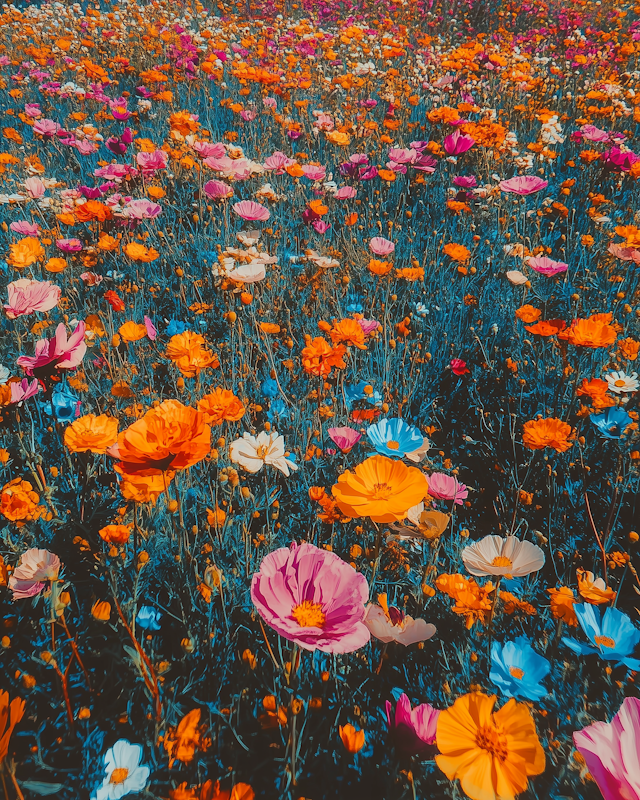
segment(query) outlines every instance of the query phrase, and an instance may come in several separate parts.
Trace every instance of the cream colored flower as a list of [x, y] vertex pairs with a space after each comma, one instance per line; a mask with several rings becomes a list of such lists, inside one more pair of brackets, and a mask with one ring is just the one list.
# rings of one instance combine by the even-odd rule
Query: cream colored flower
[[393, 606], [388, 606], [386, 594], [380, 594], [377, 599], [380, 605], [372, 604], [368, 605], [364, 622], [373, 636], [385, 643], [395, 641], [405, 646], [430, 639], [436, 632], [435, 626], [422, 619], [414, 619]]
[[245, 432], [242, 438], [235, 440], [230, 446], [230, 457], [233, 462], [239, 464], [250, 473], [258, 473], [266, 463], [281, 471], [285, 476], [289, 476], [291, 470], [295, 471], [299, 468], [285, 457], [284, 437], [275, 431], [268, 433], [263, 431], [255, 437]]
[[495, 535], [490, 535], [464, 548], [462, 552], [462, 559], [468, 572], [475, 576], [485, 576], [489, 575], [504, 576], [508, 578], [524, 576], [541, 569], [545, 562], [544, 552], [537, 546], [527, 541], [520, 540], [513, 536], [509, 536], [505, 538]]

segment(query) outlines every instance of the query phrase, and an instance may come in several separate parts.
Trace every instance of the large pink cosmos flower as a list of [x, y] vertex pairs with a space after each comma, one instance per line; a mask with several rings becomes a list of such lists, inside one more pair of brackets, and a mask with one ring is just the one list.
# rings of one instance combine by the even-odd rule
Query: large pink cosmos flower
[[399, 698], [392, 719], [392, 705], [388, 700], [385, 704], [389, 731], [397, 748], [407, 755], [425, 755], [435, 743], [438, 718], [441, 712], [427, 703], [419, 705], [412, 709], [410, 701], [407, 695], [403, 693]]
[[22, 235], [32, 237], [38, 237], [40, 233], [40, 229], [37, 223], [30, 222], [26, 220], [22, 220], [11, 222], [9, 227], [13, 231]]
[[122, 211], [122, 216], [132, 219], [137, 220], [153, 219], [162, 213], [162, 207], [158, 204], [151, 201], [144, 199], [136, 199], [129, 201]]
[[262, 617], [277, 633], [307, 650], [319, 650], [330, 653], [342, 653], [353, 652], [366, 644], [370, 638], [370, 632], [364, 623], [365, 607], [369, 592], [366, 578], [333, 553], [319, 548], [309, 543], [298, 545], [292, 543], [290, 548], [279, 548], [262, 559], [259, 572], [254, 574], [251, 589], [252, 601]]
[[458, 130], [457, 130], [445, 137], [443, 144], [446, 153], [450, 156], [456, 156], [469, 150], [475, 145], [475, 140], [470, 136], [464, 135]]
[[260, 204], [249, 200], [243, 200], [233, 205], [233, 210], [242, 218], [249, 221], [267, 221], [270, 217], [270, 213], [268, 209]]
[[225, 156], [226, 150], [223, 143], [213, 143], [198, 141], [194, 143], [193, 148], [201, 157], [206, 158], [210, 157], [219, 158]]
[[540, 191], [548, 186], [548, 182], [536, 176], [520, 176], [501, 181], [499, 185], [501, 190], [508, 193], [514, 193], [520, 195], [528, 195]]
[[4, 307], [8, 319], [14, 319], [20, 316], [37, 312], [45, 312], [50, 310], [58, 304], [61, 294], [61, 288], [47, 281], [43, 282], [23, 278], [8, 284], [8, 302]]
[[206, 195], [214, 199], [222, 199], [230, 197], [235, 193], [232, 187], [222, 181], [212, 180], [204, 184], [203, 189]]
[[588, 727], [573, 733], [574, 744], [584, 758], [590, 773], [602, 793], [604, 800], [640, 800], [640, 699], [627, 696], [618, 712], [610, 723], [596, 722]]
[[302, 168], [305, 177], [313, 181], [318, 181], [323, 180], [326, 176], [326, 168], [322, 166], [318, 166], [310, 164], [308, 165], [303, 165]]
[[23, 368], [27, 375], [33, 375], [39, 372], [51, 372], [55, 369], [75, 369], [82, 361], [88, 346], [84, 343], [85, 323], [80, 321], [69, 338], [64, 323], [58, 325], [54, 338], [39, 340], [36, 344], [34, 357], [22, 356], [17, 359], [17, 363]]
[[444, 500], [454, 500], [455, 504], [462, 505], [462, 503], [468, 496], [468, 490], [466, 485], [459, 483], [455, 477], [440, 473], [435, 472], [428, 476], [428, 481], [429, 487], [428, 492], [431, 497]]
[[546, 257], [529, 257], [527, 261], [528, 265], [537, 272], [543, 275], [550, 277], [560, 273], [566, 272], [568, 268], [568, 264], [550, 259]]
[[620, 260], [631, 261], [640, 264], [640, 250], [630, 247], [628, 247], [622, 244], [610, 243], [608, 247], [608, 252], [610, 253]]
[[277, 174], [284, 174], [286, 167], [290, 166], [296, 163], [294, 159], [289, 158], [286, 154], [280, 151], [276, 151], [264, 161], [264, 169], [268, 171], [273, 171]]
[[58, 556], [44, 549], [31, 548], [23, 553], [19, 563], [9, 579], [9, 587], [12, 591], [14, 600], [32, 597], [40, 593], [45, 587], [46, 582], [57, 580], [61, 565]]
[[331, 439], [344, 454], [349, 453], [358, 441], [362, 438], [362, 434], [352, 428], [347, 426], [345, 427], [333, 427], [328, 429], [328, 433]]
[[136, 160], [137, 164], [144, 173], [151, 173], [166, 168], [168, 161], [168, 156], [166, 152], [162, 150], [158, 150], [151, 152], [141, 152], [136, 155]]
[[394, 252], [395, 248], [395, 244], [383, 237], [373, 237], [370, 241], [369, 247], [372, 252], [377, 255], [385, 256]]
[[344, 186], [339, 189], [334, 193], [333, 197], [340, 200], [347, 199], [352, 199], [357, 195], [356, 190], [352, 187], [348, 186]]

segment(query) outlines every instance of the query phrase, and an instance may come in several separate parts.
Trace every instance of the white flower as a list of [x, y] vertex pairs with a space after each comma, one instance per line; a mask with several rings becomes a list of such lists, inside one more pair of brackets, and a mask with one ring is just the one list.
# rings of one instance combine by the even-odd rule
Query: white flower
[[485, 576], [489, 575], [504, 576], [508, 578], [524, 576], [541, 569], [545, 562], [544, 552], [537, 546], [527, 541], [520, 540], [513, 536], [509, 536], [505, 538], [495, 535], [490, 535], [466, 547], [462, 552], [462, 559], [468, 572], [475, 576]]
[[145, 788], [150, 772], [149, 766], [139, 766], [142, 755], [142, 746], [137, 744], [133, 745], [126, 739], [120, 739], [106, 753], [104, 757], [104, 763], [106, 774], [102, 784], [95, 793], [93, 800], [116, 800], [132, 792], [140, 792]]
[[640, 384], [637, 378], [637, 372], [633, 372], [630, 376], [621, 371], [615, 371], [605, 376], [607, 381], [609, 390], [617, 394], [634, 392], [638, 390]]
[[298, 470], [297, 466], [285, 457], [284, 437], [275, 431], [268, 433], [264, 431], [256, 436], [244, 433], [242, 438], [235, 440], [230, 446], [230, 457], [233, 462], [239, 464], [249, 472], [256, 473], [266, 464], [270, 465], [281, 471], [285, 476], [289, 476], [291, 470]]
[[430, 444], [429, 440], [425, 437], [421, 446], [414, 450], [415, 451], [405, 453], [405, 458], [406, 458], [415, 463], [421, 462], [430, 448]]
[[395, 608], [387, 606], [387, 594], [379, 594], [378, 599], [379, 605], [371, 604], [367, 607], [367, 611], [364, 622], [373, 636], [385, 643], [395, 641], [405, 646], [430, 639], [436, 632], [435, 626], [422, 619], [414, 619]]
[[0, 365], [0, 384], [4, 384], [7, 381], [11, 374], [10, 370], [3, 365]]
[[510, 282], [514, 285], [522, 285], [527, 283], [528, 279], [523, 273], [517, 270], [507, 271], [506, 276]]

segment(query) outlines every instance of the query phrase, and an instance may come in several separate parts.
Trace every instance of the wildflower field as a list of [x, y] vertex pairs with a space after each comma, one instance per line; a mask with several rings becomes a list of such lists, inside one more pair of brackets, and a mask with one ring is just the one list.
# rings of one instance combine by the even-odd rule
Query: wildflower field
[[117, 800], [124, 796], [185, 800], [359, 800], [534, 800], [640, 800], [640, 437], [638, 430], [640, 320], [640, 6], [626, 0], [375, 0], [189, 0], [3, 4], [0, 23], [0, 800]]

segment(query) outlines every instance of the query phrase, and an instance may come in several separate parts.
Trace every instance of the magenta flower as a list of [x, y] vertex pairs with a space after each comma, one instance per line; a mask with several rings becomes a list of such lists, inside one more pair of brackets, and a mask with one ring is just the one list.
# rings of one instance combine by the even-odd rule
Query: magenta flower
[[56, 240], [56, 244], [59, 249], [64, 252], [77, 252], [83, 250], [83, 244], [79, 239], [75, 238], [70, 238], [68, 239], [64, 239]]
[[459, 130], [457, 130], [445, 137], [443, 144], [446, 153], [450, 156], [457, 156], [471, 149], [475, 143], [475, 140], [470, 136], [461, 134]]
[[326, 168], [321, 166], [311, 165], [304, 165], [302, 168], [305, 177], [313, 181], [318, 181], [323, 180], [326, 176]]
[[153, 342], [157, 337], [157, 330], [151, 319], [145, 315], [144, 318], [144, 323], [147, 333], [148, 338]]
[[47, 138], [55, 136], [61, 128], [59, 124], [49, 119], [39, 119], [34, 124], [32, 129], [34, 133]]
[[222, 199], [230, 197], [235, 193], [232, 187], [222, 181], [212, 180], [204, 184], [203, 189], [207, 196], [213, 199]]
[[356, 195], [356, 190], [352, 187], [348, 186], [344, 186], [339, 189], [334, 193], [333, 197], [340, 200], [347, 199], [353, 199]]
[[584, 758], [590, 773], [602, 793], [604, 800], [638, 800], [640, 796], [640, 700], [633, 697], [626, 697], [610, 724], [598, 721], [587, 727], [573, 733], [574, 744]]
[[40, 312], [45, 312], [50, 310], [58, 304], [61, 294], [61, 288], [47, 281], [43, 282], [23, 278], [8, 284], [8, 303], [3, 306], [8, 319], [14, 319], [20, 316]]
[[381, 323], [374, 319], [369, 320], [362, 318], [357, 320], [359, 325], [365, 334], [365, 335], [369, 336], [382, 327]]
[[463, 501], [468, 497], [468, 490], [466, 485], [459, 483], [455, 477], [447, 475], [443, 473], [432, 473], [428, 478], [429, 489], [428, 490], [429, 495], [433, 498], [444, 500], [454, 500], [456, 505], [462, 505]]
[[348, 653], [363, 647], [370, 640], [370, 632], [364, 623], [365, 607], [369, 592], [366, 578], [333, 553], [307, 543], [299, 545], [292, 543], [290, 548], [280, 548], [269, 554], [262, 560], [259, 571], [253, 575], [251, 590], [252, 601], [263, 619], [280, 635], [307, 650], [319, 650], [330, 653]]
[[40, 230], [38, 224], [25, 220], [11, 222], [9, 227], [13, 231], [22, 235], [32, 237], [38, 237]]
[[453, 358], [450, 363], [450, 367], [454, 374], [458, 376], [461, 376], [465, 374], [469, 374], [470, 372], [465, 361], [458, 358]]
[[243, 200], [233, 205], [233, 209], [242, 219], [250, 221], [267, 221], [270, 217], [270, 213], [268, 209], [260, 204], [249, 200]]
[[375, 255], [385, 256], [389, 255], [395, 251], [395, 244], [383, 237], [373, 237], [370, 241], [369, 248]]
[[528, 195], [540, 191], [548, 186], [548, 182], [536, 176], [518, 176], [510, 179], [501, 181], [499, 185], [501, 190], [508, 193], [514, 193], [520, 195]]
[[57, 580], [61, 565], [58, 556], [44, 549], [33, 548], [24, 552], [21, 557], [20, 562], [16, 567], [9, 579], [9, 587], [13, 594], [13, 600], [28, 598], [37, 595], [44, 589], [47, 582]]
[[592, 125], [587, 124], [580, 127], [580, 133], [583, 140], [594, 142], [607, 142], [609, 139], [609, 133]]
[[39, 379], [35, 378], [30, 383], [27, 378], [23, 378], [20, 382], [10, 382], [11, 398], [10, 403], [15, 404], [20, 403], [38, 393], [40, 389]]
[[144, 173], [151, 173], [166, 168], [168, 161], [168, 157], [166, 152], [162, 150], [157, 150], [150, 153], [148, 152], [141, 152], [136, 155], [136, 161], [138, 165]]
[[560, 273], [566, 272], [568, 268], [568, 264], [550, 259], [546, 257], [529, 257], [527, 261], [528, 265], [537, 272], [546, 276], [550, 277]]
[[343, 454], [349, 453], [358, 441], [362, 438], [362, 434], [355, 430], [347, 426], [343, 427], [334, 427], [328, 429], [328, 433], [331, 439], [337, 446]]
[[331, 224], [319, 219], [311, 221], [312, 226], [318, 233], [323, 234], [327, 232], [330, 228]]
[[84, 341], [85, 323], [81, 321], [77, 325], [70, 337], [67, 340], [67, 332], [63, 322], [58, 325], [54, 338], [39, 340], [36, 344], [34, 357], [21, 356], [16, 361], [29, 376], [51, 373], [55, 369], [74, 369], [81, 363], [87, 348]]
[[435, 743], [438, 718], [441, 711], [434, 708], [429, 704], [421, 704], [412, 709], [410, 701], [407, 695], [403, 693], [399, 698], [392, 719], [392, 705], [388, 700], [385, 705], [389, 732], [396, 747], [406, 755], [425, 755]]
[[475, 176], [456, 176], [453, 180], [453, 184], [459, 187], [464, 189], [468, 189], [473, 188], [477, 186], [477, 182]]

